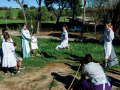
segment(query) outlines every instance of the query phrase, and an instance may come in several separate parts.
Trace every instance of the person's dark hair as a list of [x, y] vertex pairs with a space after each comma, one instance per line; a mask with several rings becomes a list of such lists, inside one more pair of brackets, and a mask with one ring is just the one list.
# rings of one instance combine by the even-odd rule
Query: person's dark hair
[[25, 27], [23, 26], [27, 24], [22, 24], [21, 27]]
[[7, 32], [7, 28], [3, 28], [2, 31], [2, 36], [6, 30]]
[[16, 43], [13, 42], [14, 47], [17, 46]]
[[62, 26], [65, 27], [68, 32], [68, 26], [66, 25]]
[[92, 62], [92, 56], [89, 54], [85, 55], [84, 61], [85, 59], [86, 63]]
[[10, 38], [10, 36], [7, 31], [6, 33], [5, 31], [4, 35], [3, 35], [5, 40], [8, 40], [6, 39]]
[[32, 34], [36, 34], [36, 31], [33, 31]]

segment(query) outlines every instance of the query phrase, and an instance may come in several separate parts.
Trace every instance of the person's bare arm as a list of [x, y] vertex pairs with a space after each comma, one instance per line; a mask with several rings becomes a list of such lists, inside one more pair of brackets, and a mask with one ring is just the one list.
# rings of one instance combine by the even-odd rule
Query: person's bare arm
[[64, 39], [67, 40], [67, 38]]

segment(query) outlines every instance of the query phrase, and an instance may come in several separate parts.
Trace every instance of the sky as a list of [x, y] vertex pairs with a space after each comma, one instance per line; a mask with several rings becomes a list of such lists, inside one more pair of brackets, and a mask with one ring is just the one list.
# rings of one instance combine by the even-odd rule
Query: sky
[[[4, 6], [8, 7], [12, 6], [12, 8], [22, 8], [19, 6], [20, 5], [15, 2], [17, 1], [11, 0], [10, 2], [7, 0], [2, 0], [1, 4], [0, 2], [0, 7], [4, 7]], [[33, 6], [38, 7], [38, 5], [36, 1], [37, 0], [25, 0], [25, 4], [29, 5], [28, 6], [28, 7]], [[41, 5], [44, 6], [44, 4], [43, 0], [42, 1]], [[54, 7], [57, 8], [57, 5]], [[21, 1], [22, 0], [20, 0], [20, 1]]]

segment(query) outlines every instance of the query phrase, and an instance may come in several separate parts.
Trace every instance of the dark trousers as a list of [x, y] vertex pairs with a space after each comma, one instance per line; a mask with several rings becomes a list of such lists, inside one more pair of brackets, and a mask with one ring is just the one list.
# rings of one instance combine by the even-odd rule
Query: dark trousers
[[[7, 73], [8, 67], [4, 67], [4, 73]], [[11, 73], [14, 73], [14, 67], [11, 67]]]

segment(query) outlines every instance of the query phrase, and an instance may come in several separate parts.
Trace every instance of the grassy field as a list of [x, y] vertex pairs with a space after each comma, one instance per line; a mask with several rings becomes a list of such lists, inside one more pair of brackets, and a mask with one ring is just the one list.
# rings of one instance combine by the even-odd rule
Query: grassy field
[[[24, 23], [24, 20], [12, 20], [8, 19], [7, 22], [7, 24], [18, 23]], [[0, 24], [6, 24], [6, 19], [0, 19]]]
[[[21, 72], [13, 76], [9, 75], [6, 78], [4, 75], [3, 71], [0, 72], [0, 75], [1, 83], [5, 84], [7, 83], [3, 81], [6, 79], [8, 79], [12, 77], [21, 77], [21, 76], [26, 74], [27, 73], [31, 73], [36, 72], [38, 71], [40, 67], [45, 67], [46, 65], [49, 66], [49, 64], [52, 64], [58, 61], [57, 63], [66, 63], [71, 64], [70, 68], [76, 67], [77, 69], [80, 64], [79, 62], [69, 62], [72, 61], [80, 61], [82, 57], [83, 57], [87, 54], [90, 54], [93, 50], [96, 47], [97, 43], [90, 43], [74, 42], [68, 42], [71, 44], [71, 48], [69, 52], [68, 53], [66, 49], [60, 50], [55, 50], [56, 46], [60, 43], [60, 41], [51, 39], [39, 39], [38, 37], [38, 46], [41, 51], [45, 57], [45, 58], [42, 56], [36, 57], [38, 56], [23, 59], [22, 64], [22, 65], [26, 67], [25, 69], [19, 71], [21, 71]], [[103, 44], [100, 44], [96, 50], [91, 54], [95, 62], [100, 62], [100, 63], [104, 61], [104, 51], [103, 47], [104, 48]], [[14, 37], [16, 36], [12, 37], [13, 41], [17, 44], [17, 47], [16, 52], [17, 56], [22, 57], [21, 50], [20, 37]], [[115, 43], [117, 42], [113, 42], [114, 44], [114, 49], [118, 58], [120, 58], [119, 54], [120, 47]], [[112, 67], [103, 68], [107, 71], [110, 69], [111, 69], [115, 70], [120, 68], [120, 65], [116, 65]], [[46, 75], [42, 75], [40, 79], [38, 80], [33, 80], [35, 83], [35, 81], [39, 81], [47, 77]], [[75, 75], [76, 72], [74, 71], [77, 71], [73, 69], [72, 75]], [[54, 83], [56, 87], [58, 85], [54, 82], [53, 81], [52, 86]], [[35, 52], [40, 54], [39, 50], [38, 50]], [[80, 76], [80, 73], [78, 73], [78, 76]], [[32, 50], [30, 54], [32, 55]], [[50, 83], [50, 85], [49, 88], [51, 85]], [[34, 88], [33, 86], [32, 88]], [[23, 90], [25, 90], [24, 88]], [[66, 61], [63, 61], [64, 60]]]
[[[17, 17], [19, 10], [20, 9], [12, 9], [11, 14], [12, 12], [13, 17]], [[6, 11], [7, 10], [4, 10], [0, 11], [0, 16], [5, 17]]]
[[[8, 24], [17, 23], [24, 23], [24, 20], [19, 20], [15, 19], [17, 20], [12, 20], [8, 19], [7, 22]], [[67, 17], [68, 16], [64, 17], [60, 17], [60, 18], [59, 22], [64, 22], [64, 18], [65, 18], [65, 22], [68, 22]], [[6, 24], [6, 19], [0, 19], [0, 24]], [[56, 23], [56, 21], [41, 21], [41, 23]]]
[[[31, 58], [23, 60], [24, 65], [26, 66], [41, 67], [45, 66], [47, 62], [48, 63], [49, 63], [53, 60], [65, 60], [80, 61], [82, 57], [83, 57], [87, 54], [90, 54], [96, 46], [98, 44], [94, 43], [86, 43], [78, 42], [80, 43], [72, 42], [68, 42], [71, 44], [71, 48], [69, 52], [68, 53], [66, 49], [60, 50], [56, 51], [58, 50], [55, 50], [56, 46], [61, 42], [57, 40], [47, 39], [38, 39], [38, 46], [44, 55], [47, 59], [47, 61], [45, 58], [41, 57], [35, 57], [34, 59], [36, 60], [32, 62], [31, 61], [33, 58]], [[95, 62], [103, 62], [104, 60], [104, 49], [103, 49], [104, 47], [102, 43], [101, 45], [99, 45], [95, 51], [91, 54]], [[16, 42], [17, 46], [18, 44], [17, 52], [20, 52], [18, 53], [17, 53], [19, 57], [20, 56], [21, 58], [20, 54], [21, 50], [20, 38], [18, 37], [12, 37], [14, 42]], [[117, 46], [119, 45], [114, 44], [114, 47], [117, 57], [120, 58], [119, 54], [120, 47]], [[109, 68], [120, 68], [120, 66], [118, 65], [114, 66]], [[77, 65], [79, 65], [79, 63], [74, 63]], [[41, 53], [38, 51], [37, 49], [37, 53]]]

